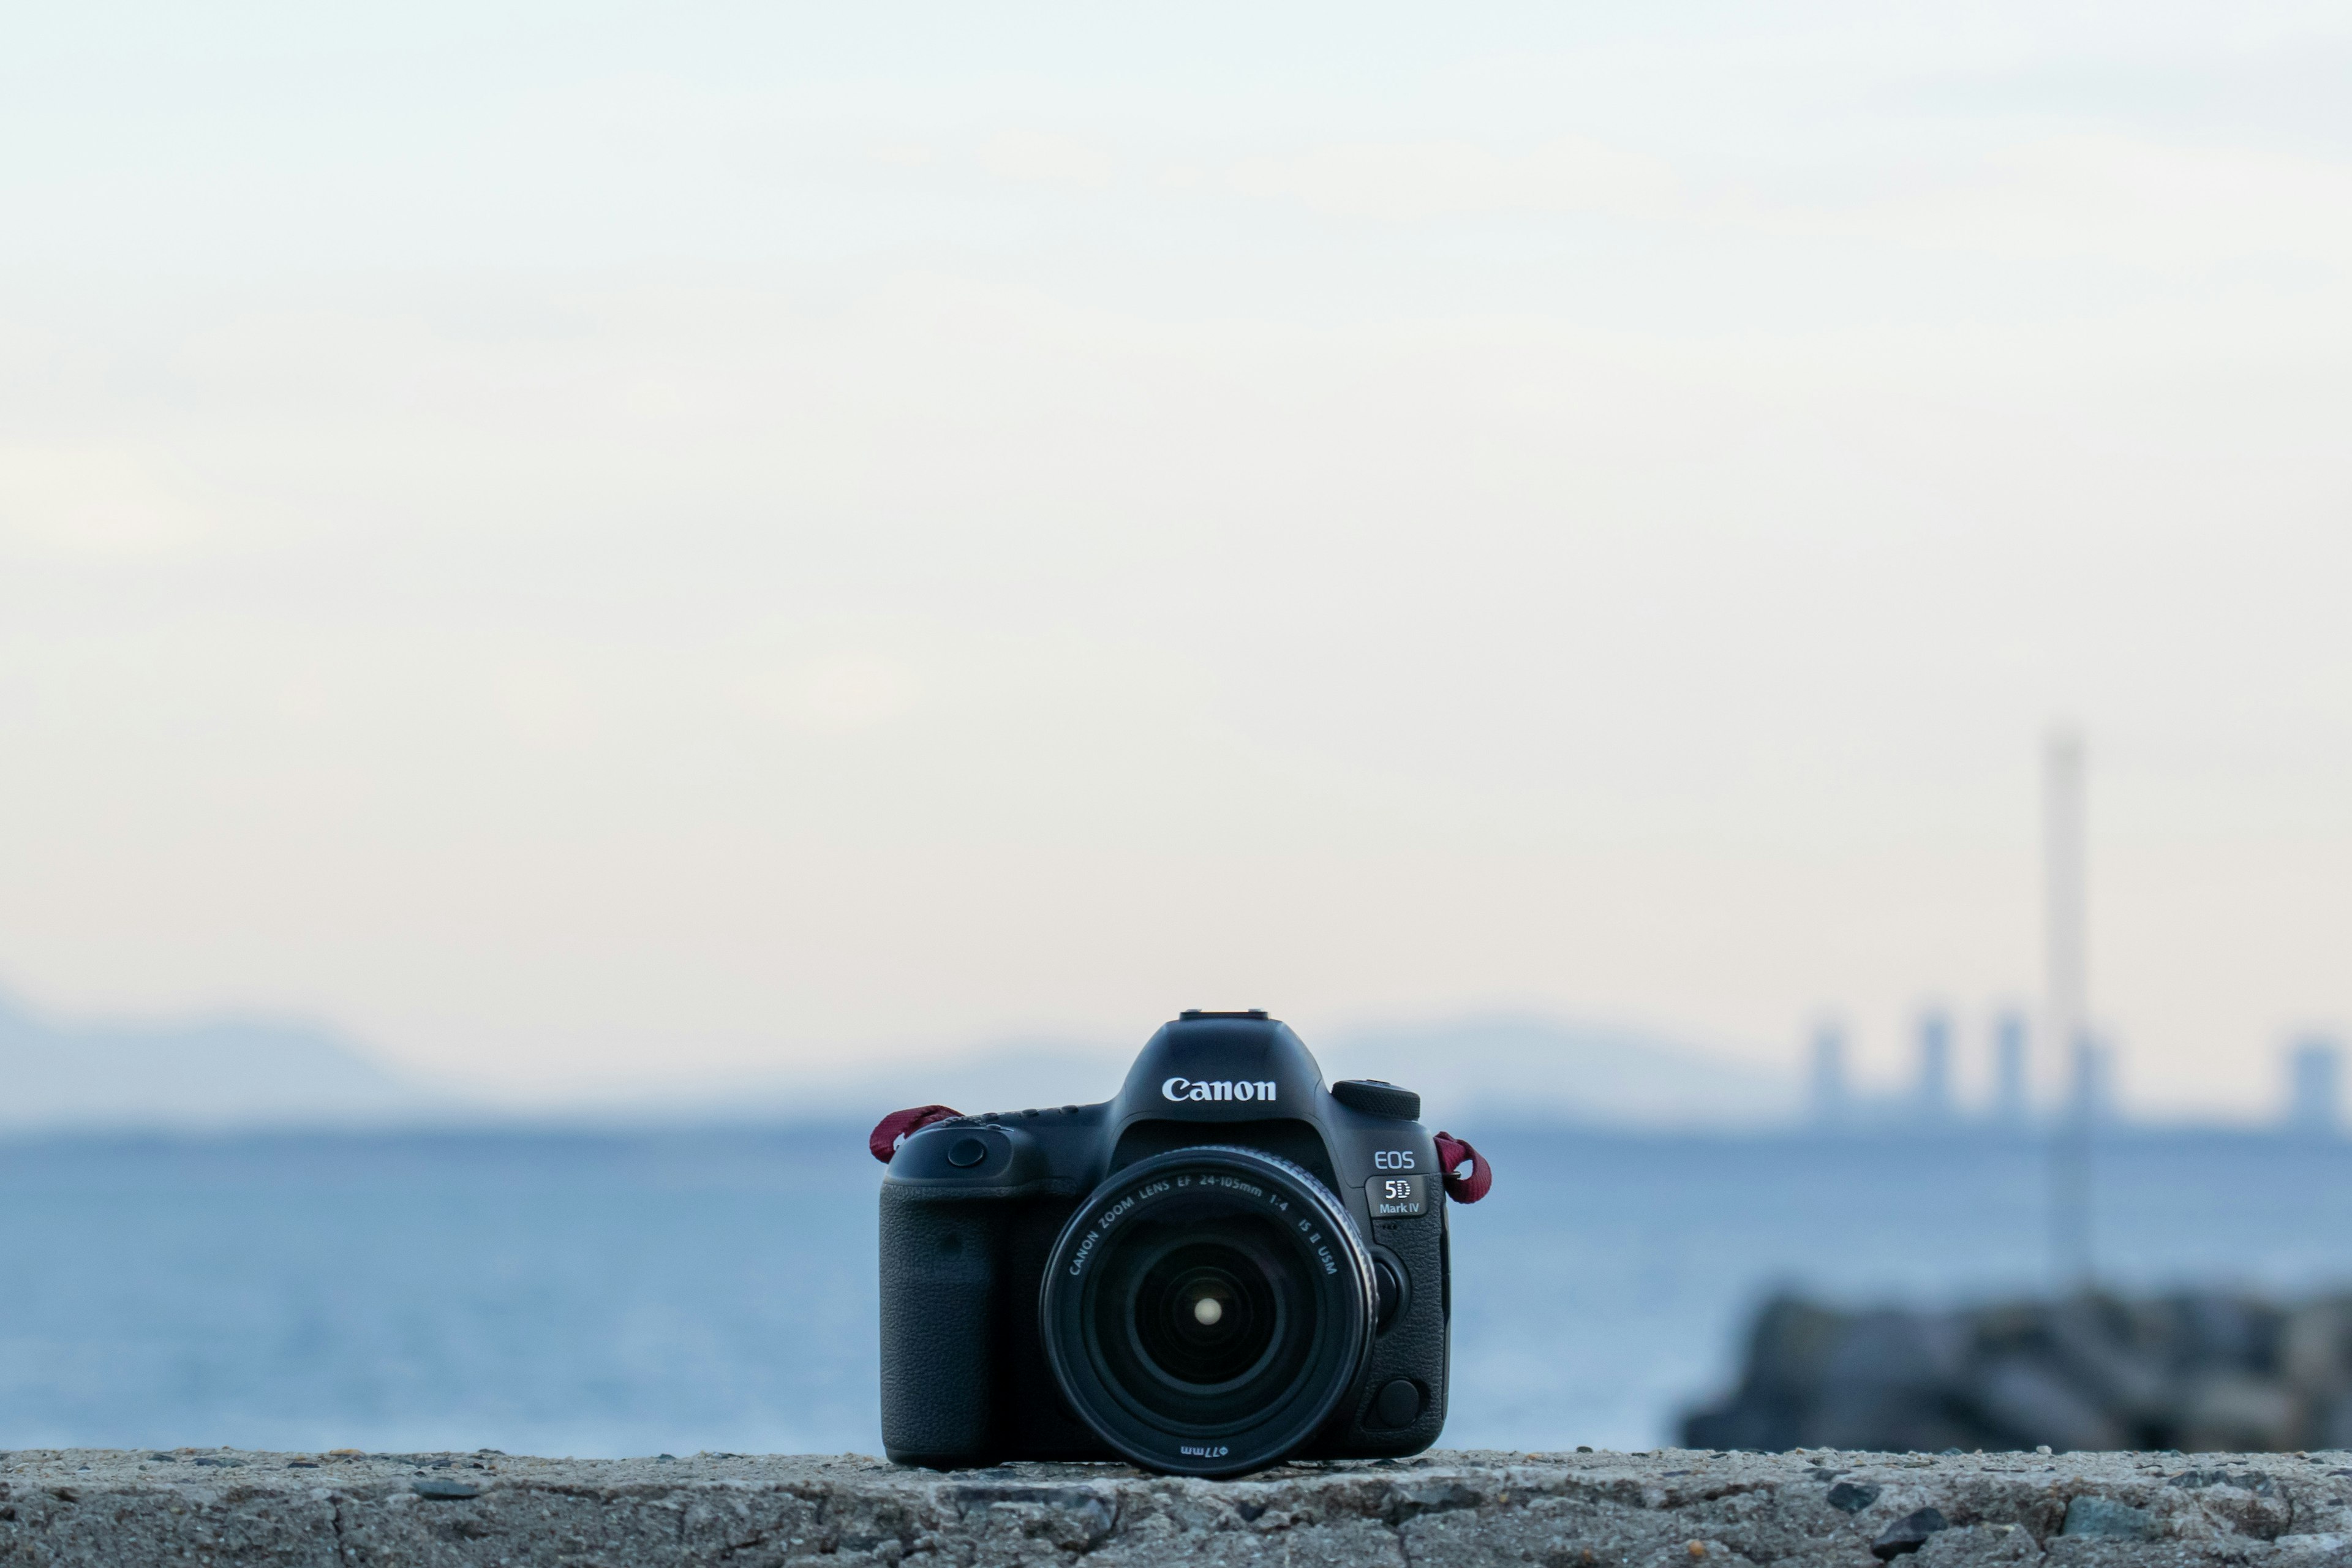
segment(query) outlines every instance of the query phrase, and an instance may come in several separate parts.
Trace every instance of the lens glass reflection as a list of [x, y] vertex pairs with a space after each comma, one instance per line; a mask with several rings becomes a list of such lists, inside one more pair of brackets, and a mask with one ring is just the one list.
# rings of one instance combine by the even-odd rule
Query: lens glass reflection
[[1097, 1364], [1122, 1396], [1160, 1419], [1207, 1428], [1253, 1419], [1288, 1392], [1313, 1349], [1314, 1297], [1297, 1246], [1262, 1215], [1240, 1212], [1213, 1197], [1181, 1203], [1125, 1230], [1101, 1262], [1089, 1304], [1087, 1332]]

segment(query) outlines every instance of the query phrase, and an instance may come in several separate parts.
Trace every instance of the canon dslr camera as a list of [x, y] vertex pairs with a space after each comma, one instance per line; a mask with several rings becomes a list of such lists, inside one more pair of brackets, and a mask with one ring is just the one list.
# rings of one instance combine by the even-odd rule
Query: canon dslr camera
[[1469, 1146], [1420, 1125], [1418, 1095], [1378, 1080], [1344, 1080], [1326, 1089], [1315, 1060], [1288, 1026], [1257, 1013], [1186, 1013], [1154, 1034], [1110, 1102], [965, 1117], [937, 1106], [897, 1113], [875, 1131], [873, 1151], [889, 1163], [880, 1196], [881, 1429], [892, 1460], [948, 1468], [1023, 1458], [1127, 1459], [1162, 1471], [1213, 1477], [1243, 1473], [1294, 1456], [1366, 1457], [1415, 1454], [1436, 1439], [1446, 1414], [1450, 1305], [1446, 1189], [1465, 1202], [1484, 1194], [1488, 1173]]

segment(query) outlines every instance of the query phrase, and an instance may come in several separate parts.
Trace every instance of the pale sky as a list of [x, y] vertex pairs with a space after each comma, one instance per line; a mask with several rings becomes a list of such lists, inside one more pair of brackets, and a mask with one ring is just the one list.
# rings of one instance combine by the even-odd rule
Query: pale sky
[[1957, 1007], [1972, 1072], [1990, 1007], [2040, 991], [2035, 761], [2049, 726], [2081, 723], [2091, 756], [2092, 997], [2143, 1109], [2255, 1110], [2290, 1033], [2352, 1016], [2352, 11], [2341, 5], [822, 6], [467, 5], [20, 7], [0, 76], [0, 982], [54, 1010], [150, 1015], [230, 1007], [331, 1018], [401, 1064], [516, 1094], [1036, 1037], [1134, 1042], [1180, 1005], [1269, 1005], [1307, 1032], [1506, 1008], [1639, 1026], [1761, 1060], [1793, 1062], [1815, 1017], [1848, 1019], [1865, 1069], [1892, 1081], [1923, 1002]]

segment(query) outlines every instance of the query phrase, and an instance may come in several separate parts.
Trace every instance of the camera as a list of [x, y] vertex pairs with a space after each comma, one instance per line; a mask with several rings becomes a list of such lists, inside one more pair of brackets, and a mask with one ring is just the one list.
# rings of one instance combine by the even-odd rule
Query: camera
[[870, 1146], [888, 1165], [880, 1194], [881, 1415], [885, 1450], [895, 1462], [947, 1468], [1020, 1459], [1127, 1460], [1164, 1473], [1233, 1476], [1297, 1457], [1400, 1457], [1433, 1443], [1446, 1415], [1450, 1309], [1448, 1203], [1484, 1195], [1489, 1173], [1469, 1145], [1423, 1127], [1417, 1094], [1376, 1079], [1324, 1084], [1318, 1064], [1293, 1030], [1262, 1012], [1186, 1012], [1154, 1033], [1112, 1100], [973, 1116], [929, 1105], [884, 1120]]

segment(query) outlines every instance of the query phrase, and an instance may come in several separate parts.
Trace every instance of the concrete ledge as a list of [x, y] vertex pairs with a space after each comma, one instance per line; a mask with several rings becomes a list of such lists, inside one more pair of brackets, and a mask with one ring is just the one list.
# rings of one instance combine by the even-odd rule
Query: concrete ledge
[[604, 1565], [859, 1565], [1131, 1564], [1665, 1565], [1761, 1563], [1860, 1568], [1906, 1558], [1918, 1564], [2311, 1564], [2352, 1563], [2352, 1455], [1723, 1455], [1671, 1449], [1645, 1455], [1436, 1452], [1415, 1460], [1298, 1465], [1226, 1483], [1168, 1479], [1114, 1466], [1030, 1465], [945, 1474], [906, 1470], [856, 1456], [578, 1461], [477, 1455], [297, 1455], [181, 1449], [169, 1454], [23, 1450], [0, 1458], [0, 1564]]

